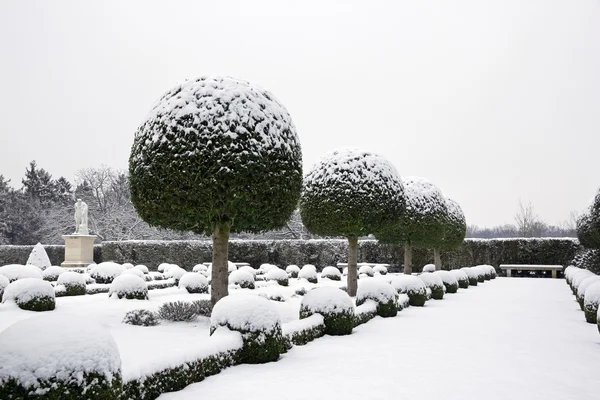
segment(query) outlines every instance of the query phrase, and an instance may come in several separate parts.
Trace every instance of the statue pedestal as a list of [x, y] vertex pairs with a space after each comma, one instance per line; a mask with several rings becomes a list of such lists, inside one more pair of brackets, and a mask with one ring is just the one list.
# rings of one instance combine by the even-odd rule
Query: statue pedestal
[[93, 258], [94, 248], [94, 242], [97, 236], [93, 235], [82, 235], [75, 234], [71, 235], [65, 235], [61, 237], [65, 240], [65, 261], [60, 265], [65, 268], [82, 268], [86, 267], [94, 262]]

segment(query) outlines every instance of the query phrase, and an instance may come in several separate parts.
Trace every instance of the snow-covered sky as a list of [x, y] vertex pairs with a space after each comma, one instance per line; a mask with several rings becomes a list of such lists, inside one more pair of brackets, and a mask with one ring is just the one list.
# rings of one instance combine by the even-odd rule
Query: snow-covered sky
[[55, 1], [5, 1], [0, 1], [0, 173], [19, 184], [30, 159], [57, 177], [61, 175], [73, 180], [76, 169], [104, 164], [125, 170], [135, 130], [155, 100], [176, 82], [206, 74], [223, 74], [251, 80], [273, 92], [291, 113], [301, 139], [306, 170], [332, 147], [353, 146], [377, 152], [391, 160], [401, 175], [425, 176], [462, 205], [469, 223], [488, 225], [512, 222], [520, 199], [533, 204], [538, 214], [552, 224], [568, 219], [569, 211], [583, 209], [600, 185], [600, 0], [560, 0], [366, 1], [362, 0], [244, 1], [105, 1], [99, 2]]

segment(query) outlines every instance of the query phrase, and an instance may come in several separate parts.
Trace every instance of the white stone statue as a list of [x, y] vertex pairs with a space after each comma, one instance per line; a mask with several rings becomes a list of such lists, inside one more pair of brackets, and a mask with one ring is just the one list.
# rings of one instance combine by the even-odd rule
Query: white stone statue
[[88, 208], [87, 204], [80, 199], [77, 199], [75, 206], [75, 217], [76, 229], [74, 234], [83, 235], [89, 235], [88, 224]]

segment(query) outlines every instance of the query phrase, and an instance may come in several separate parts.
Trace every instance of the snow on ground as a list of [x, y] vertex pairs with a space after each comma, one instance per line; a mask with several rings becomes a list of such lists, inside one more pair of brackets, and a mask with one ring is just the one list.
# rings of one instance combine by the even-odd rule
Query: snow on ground
[[377, 318], [360, 326], [349, 336], [320, 338], [304, 346], [293, 348], [276, 363], [236, 366], [178, 392], [161, 395], [160, 400], [182, 400], [208, 398], [212, 400], [242, 398], [248, 400], [337, 399], [352, 400], [403, 399], [436, 400], [440, 399], [535, 400], [597, 399], [600, 393], [600, 337], [595, 326], [587, 323], [565, 281], [550, 279], [500, 278], [444, 297], [441, 301], [429, 300], [424, 308], [410, 307], [393, 318]]

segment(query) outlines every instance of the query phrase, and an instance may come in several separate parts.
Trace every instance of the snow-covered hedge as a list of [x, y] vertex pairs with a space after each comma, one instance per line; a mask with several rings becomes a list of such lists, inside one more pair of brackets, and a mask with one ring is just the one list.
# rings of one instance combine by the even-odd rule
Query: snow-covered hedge
[[388, 272], [388, 268], [382, 265], [377, 265], [373, 267], [373, 271], [377, 274], [382, 275], [386, 275]]
[[179, 280], [178, 287], [187, 290], [188, 293], [208, 293], [208, 279], [201, 274], [192, 272], [186, 272]]
[[336, 281], [340, 281], [342, 277], [342, 275], [338, 268], [332, 266], [328, 266], [323, 269], [321, 273], [321, 277]]
[[436, 271], [436, 268], [434, 264], [427, 264], [422, 268], [422, 272], [425, 273], [431, 273]]
[[393, 276], [390, 281], [392, 286], [400, 294], [405, 294], [409, 296], [409, 304], [412, 306], [424, 306], [427, 300], [427, 287], [423, 281], [416, 276], [408, 275], [399, 275], [397, 276]]
[[360, 305], [355, 308], [354, 327], [356, 327], [367, 322], [372, 319], [377, 315], [377, 303], [372, 300], [367, 300], [366, 302]]
[[298, 274], [300, 270], [301, 269], [297, 266], [299, 265], [291, 264], [293, 265], [288, 265], [286, 268], [286, 272], [287, 272], [290, 278], [298, 278]]
[[112, 262], [103, 262], [92, 267], [89, 272], [90, 276], [95, 279], [97, 283], [104, 284], [108, 284], [112, 283], [115, 278], [123, 273], [127, 269], [119, 264]]
[[148, 267], [142, 264], [137, 264], [139, 265], [135, 265], [134, 268], [139, 270], [144, 274], [149, 274], [149, 270]]
[[32, 278], [24, 278], [12, 282], [5, 288], [2, 297], [2, 303], [13, 302], [17, 304], [21, 309], [33, 311], [50, 311], [55, 309], [55, 291], [53, 286], [48, 282], [40, 279]]
[[122, 388], [121, 383], [121, 360], [117, 346], [108, 329], [91, 319], [83, 319], [79, 316], [59, 315], [41, 315], [17, 322], [0, 333], [0, 399], [46, 399], [75, 400], [80, 399], [99, 400], [120, 398]]
[[358, 273], [360, 275], [365, 275], [369, 277], [374, 277], [374, 271], [372, 267], [365, 265], [364, 265], [359, 268]]
[[318, 283], [317, 271], [305, 265], [300, 271], [298, 274], [298, 278], [302, 279], [306, 279], [309, 283], [313, 283], [314, 284]]
[[10, 281], [4, 275], [0, 275], [0, 302], [2, 299], [3, 293], [5, 288], [10, 284]]
[[393, 317], [397, 315], [398, 310], [396, 302], [397, 293], [394, 287], [389, 283], [379, 279], [364, 279], [359, 282], [356, 297], [356, 305], [359, 306], [363, 304], [368, 300], [375, 301], [377, 305], [376, 311], [379, 316], [384, 317]]
[[430, 273], [423, 273], [417, 276], [424, 282], [427, 287], [431, 289], [431, 297], [436, 300], [442, 300], [444, 296], [445, 288], [444, 282], [440, 276], [436, 274]]
[[208, 268], [209, 267], [203, 264], [197, 264], [192, 268], [192, 272], [206, 272], [207, 274]]
[[323, 315], [326, 328], [325, 333], [331, 335], [343, 335], [350, 334], [354, 325], [354, 306], [351, 298], [346, 292], [334, 287], [320, 287], [310, 291], [303, 297], [300, 308], [300, 319], [307, 318], [314, 314], [319, 314]]
[[122, 273], [124, 274], [128, 274], [140, 277], [140, 278], [145, 279], [144, 275], [145, 275], [142, 271], [133, 267], [128, 269], [127, 269]]
[[464, 267], [459, 270], [463, 271], [467, 275], [469, 283], [469, 286], [477, 286], [478, 284], [480, 275], [477, 270], [472, 267]]
[[282, 333], [280, 317], [277, 310], [271, 302], [259, 296], [248, 294], [238, 294], [225, 297], [218, 301], [212, 310], [210, 331], [211, 335], [222, 327], [242, 333], [244, 343], [239, 355], [240, 362], [252, 364], [269, 362], [278, 360], [280, 354], [286, 351], [285, 341]]
[[67, 270], [59, 266], [50, 266], [43, 271], [42, 274], [43, 279], [47, 281], [53, 282], [57, 281], [58, 277]]
[[171, 278], [178, 282], [187, 272], [186, 270], [176, 265], [171, 265], [166, 271], [165, 273], [164, 273], [167, 278]]
[[574, 295], [576, 295], [578, 290], [579, 286], [585, 279], [594, 275], [591, 271], [587, 270], [581, 270], [574, 274], [571, 284], [571, 287]]
[[587, 288], [596, 282], [600, 281], [600, 276], [596, 275], [591, 275], [584, 279], [581, 283], [577, 289], [576, 298], [579, 304], [583, 312], [584, 310], [584, 299]]
[[[433, 273], [441, 278], [444, 285], [446, 289], [446, 293], [452, 294], [457, 292], [459, 288], [459, 284], [458, 281], [450, 271], [440, 270]], [[468, 278], [467, 283], [468, 285]]]
[[238, 270], [231, 273], [228, 278], [229, 280], [229, 284], [233, 284], [237, 285], [241, 288], [254, 289], [255, 287], [255, 279], [254, 275], [243, 267]]
[[0, 275], [4, 275], [11, 282], [15, 281], [19, 279], [28, 278], [43, 279], [42, 272], [39, 268], [34, 266], [28, 265], [11, 264], [0, 267]]
[[325, 325], [323, 316], [319, 314], [314, 314], [307, 318], [292, 321], [283, 324], [282, 329], [284, 335], [288, 341], [296, 345], [304, 345], [317, 338], [324, 336], [325, 332]]
[[584, 310], [586, 321], [589, 323], [597, 323], [598, 317], [597, 315], [600, 302], [600, 282], [595, 282], [586, 289], [584, 300]]
[[458, 269], [454, 269], [449, 271], [455, 278], [458, 282], [459, 288], [463, 289], [467, 289], [469, 286], [469, 278], [465, 271]]
[[86, 277], [82, 274], [76, 272], [68, 271], [61, 274], [58, 278], [57, 285], [61, 285], [65, 287], [65, 296], [77, 296], [86, 294]]
[[282, 269], [275, 266], [275, 267], [271, 268], [266, 272], [265, 277], [267, 280], [272, 281], [276, 281], [279, 285], [284, 286], [288, 286], [289, 282], [289, 277], [286, 271]]
[[127, 299], [148, 300], [148, 288], [146, 282], [141, 278], [137, 276], [129, 274], [123, 274], [116, 277], [111, 284], [108, 293], [110, 297], [121, 299], [123, 298]]

